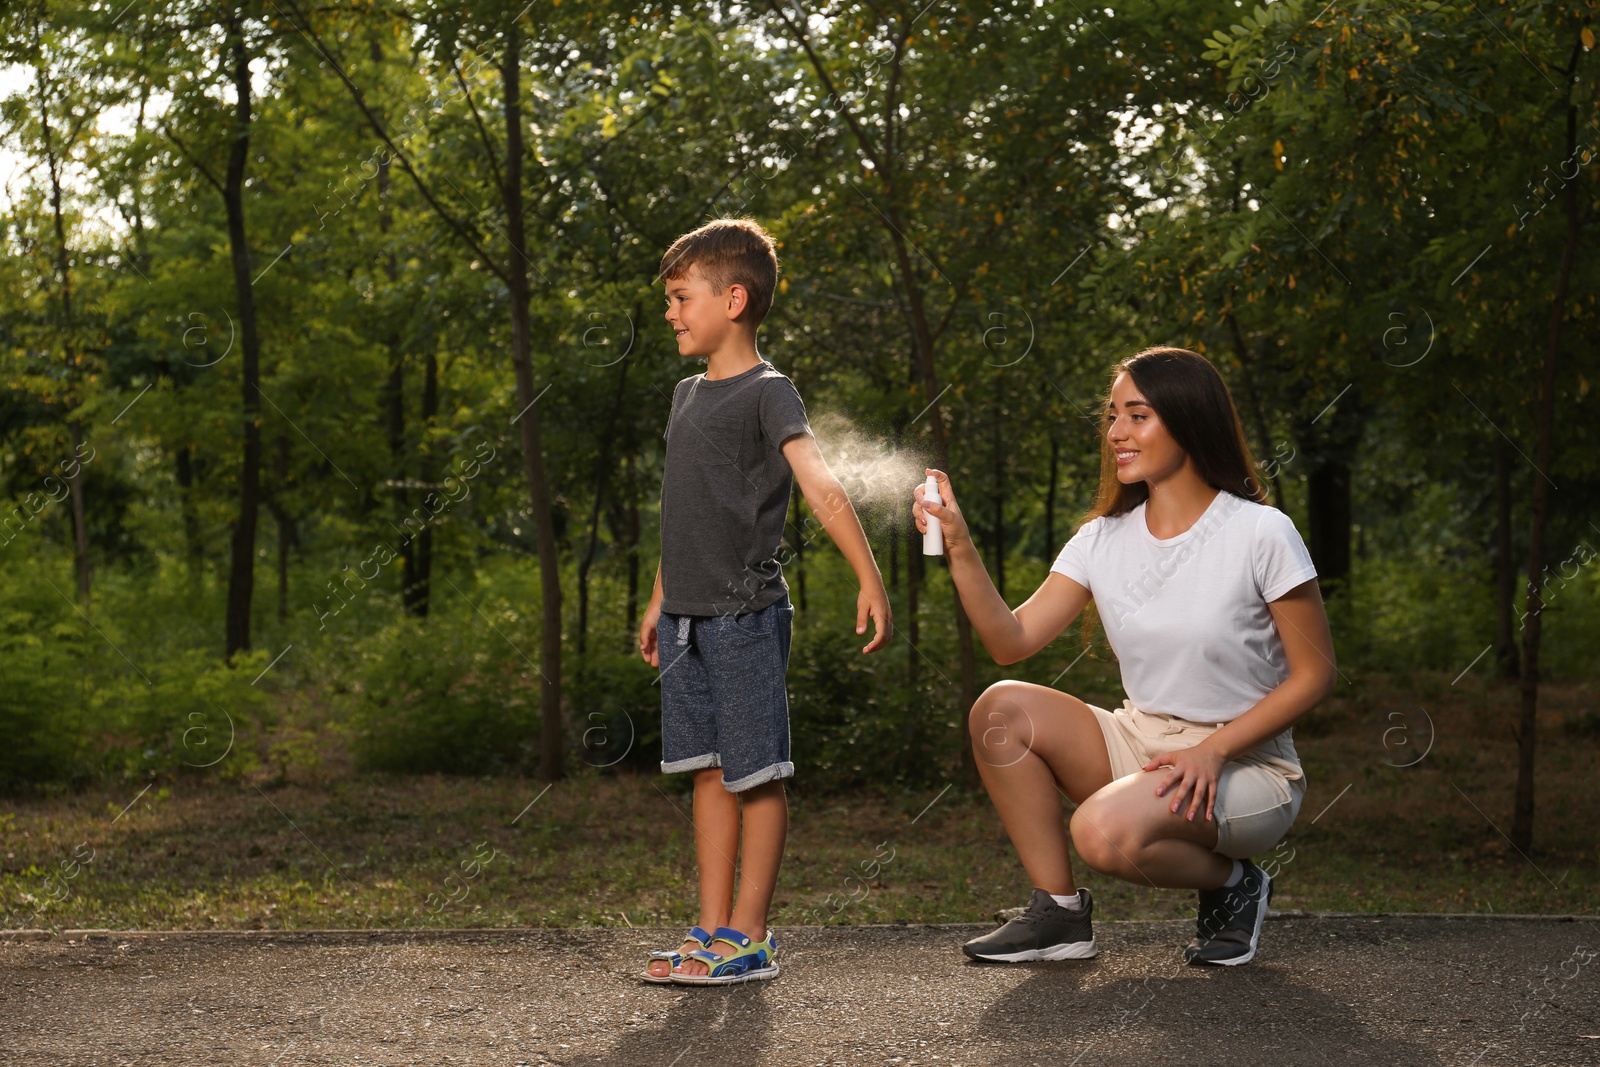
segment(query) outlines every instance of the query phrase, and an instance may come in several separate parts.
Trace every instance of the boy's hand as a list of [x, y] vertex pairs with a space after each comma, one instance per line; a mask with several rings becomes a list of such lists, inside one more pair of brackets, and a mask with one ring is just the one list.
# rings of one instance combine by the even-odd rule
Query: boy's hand
[[657, 645], [657, 629], [660, 613], [660, 602], [652, 600], [647, 607], [640, 625], [639, 640], [639, 651], [644, 661], [653, 667], [659, 667], [659, 653]]
[[925, 485], [919, 484], [914, 491], [913, 514], [919, 533], [927, 533], [927, 516], [931, 515], [940, 521], [943, 542], [947, 556], [962, 542], [970, 540], [968, 528], [957, 504], [949, 478], [945, 473], [936, 469], [928, 468], [925, 472], [936, 477], [943, 504], [924, 503]]
[[881, 587], [870, 592], [864, 589], [858, 596], [857, 634], [864, 634], [869, 616], [875, 621], [875, 636], [862, 650], [864, 654], [870, 654], [884, 647], [890, 640], [893, 630], [891, 613], [886, 591]]

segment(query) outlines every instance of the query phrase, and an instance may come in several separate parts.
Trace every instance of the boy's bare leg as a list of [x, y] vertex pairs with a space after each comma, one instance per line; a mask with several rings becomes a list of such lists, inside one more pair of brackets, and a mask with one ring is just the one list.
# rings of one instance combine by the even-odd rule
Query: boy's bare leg
[[693, 820], [695, 827], [700, 899], [699, 925], [709, 932], [727, 924], [732, 909], [736, 864], [739, 850], [740, 818], [738, 797], [723, 787], [721, 768], [711, 768], [695, 772]]
[[[704, 926], [710, 932], [718, 926], [731, 926], [755, 940], [765, 939], [767, 919], [775, 889], [787, 833], [787, 805], [782, 779], [755, 786], [737, 795], [725, 794], [737, 804], [742, 803], [742, 853], [737, 904], [728, 920]], [[679, 969], [681, 973], [700, 975], [708, 973], [709, 967], [697, 960], [686, 960]], [[740, 947], [724, 941], [714, 941], [709, 950], [720, 955], [731, 953]], [[730, 868], [728, 886], [732, 887], [732, 872]], [[702, 886], [707, 880], [702, 867]], [[702, 917], [707, 915], [703, 902]]]
[[[698, 925], [709, 933], [729, 924], [734, 890], [735, 864], [739, 846], [739, 797], [723, 788], [721, 768], [706, 768], [694, 772], [694, 795], [692, 817], [695, 830], [700, 906]], [[650, 964], [649, 972], [661, 978], [669, 973], [668, 961], [656, 960]], [[695, 961], [679, 971], [704, 974], [708, 969]], [[680, 948], [680, 955], [701, 947], [699, 943], [687, 939]]]
[[766, 924], [775, 890], [786, 840], [787, 826], [787, 803], [783, 781], [778, 779], [751, 788], [743, 792], [743, 848], [739, 894], [729, 925], [755, 940], [763, 940], [766, 935]]

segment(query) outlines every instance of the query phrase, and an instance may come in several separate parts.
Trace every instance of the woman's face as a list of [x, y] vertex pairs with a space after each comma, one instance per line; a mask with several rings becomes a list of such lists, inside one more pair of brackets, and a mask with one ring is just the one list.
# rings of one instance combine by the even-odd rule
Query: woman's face
[[1128, 373], [1123, 372], [1115, 379], [1111, 392], [1107, 437], [1115, 452], [1117, 478], [1124, 485], [1143, 481], [1153, 486], [1176, 475], [1188, 462], [1189, 456], [1177, 443]]

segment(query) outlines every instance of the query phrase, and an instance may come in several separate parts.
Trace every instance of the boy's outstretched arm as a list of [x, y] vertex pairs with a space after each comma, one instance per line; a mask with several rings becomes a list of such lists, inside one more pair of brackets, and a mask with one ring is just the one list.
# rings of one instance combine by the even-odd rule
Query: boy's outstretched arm
[[871, 653], [885, 646], [892, 636], [892, 619], [886, 588], [856, 513], [842, 486], [829, 468], [812, 436], [803, 432], [783, 441], [781, 449], [810, 508], [853, 569], [860, 586], [856, 632], [864, 634], [869, 616], [875, 621], [875, 635], [863, 649], [863, 653]]

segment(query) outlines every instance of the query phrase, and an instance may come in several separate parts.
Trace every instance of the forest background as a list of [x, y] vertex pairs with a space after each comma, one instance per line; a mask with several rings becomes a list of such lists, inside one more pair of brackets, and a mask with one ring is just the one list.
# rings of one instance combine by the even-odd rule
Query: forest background
[[681, 781], [658, 777], [659, 697], [635, 637], [656, 565], [662, 434], [674, 382], [700, 368], [676, 356], [654, 273], [674, 237], [715, 216], [754, 217], [778, 236], [783, 278], [759, 346], [801, 389], [825, 453], [858, 506], [891, 592], [898, 634], [885, 652], [860, 656], [851, 577], [797, 493], [783, 552], [798, 617], [791, 681], [797, 839], [778, 920], [974, 918], [1014, 895], [1018, 872], [971, 772], [964, 711], [989, 681], [1018, 676], [1112, 705], [1122, 696], [1104, 636], [1076, 626], [1032, 660], [1001, 671], [974, 644], [941, 562], [922, 558], [908, 503], [925, 465], [949, 470], [989, 572], [1012, 604], [1030, 594], [1090, 503], [1099, 474], [1099, 415], [1114, 362], [1154, 343], [1204, 352], [1228, 380], [1265, 480], [1311, 546], [1335, 631], [1339, 689], [1297, 729], [1314, 785], [1291, 846], [1305, 906], [1591, 912], [1594, 907], [1594, 652], [1600, 632], [1596, 203], [1596, 4], [1196, 2], [1090, 7], [1068, 2], [647, 5], [609, 2], [11, 1], [0, 16], [5, 255], [0, 260], [0, 560], [0, 780], [6, 925], [569, 923], [683, 917], [691, 842]]

